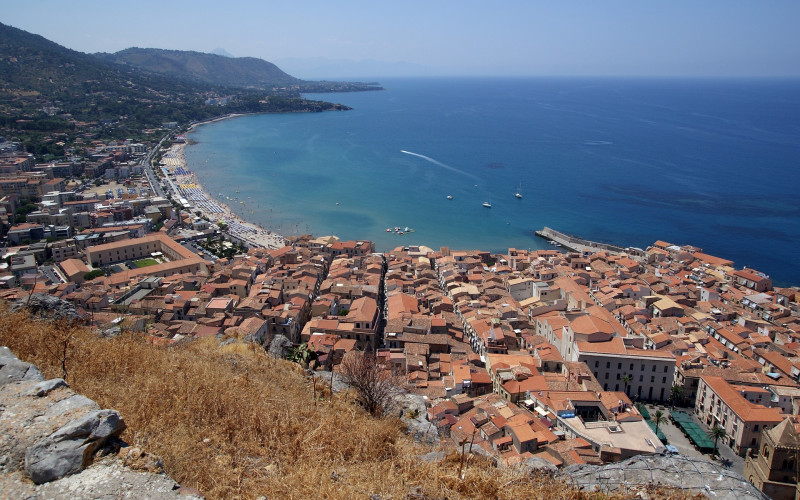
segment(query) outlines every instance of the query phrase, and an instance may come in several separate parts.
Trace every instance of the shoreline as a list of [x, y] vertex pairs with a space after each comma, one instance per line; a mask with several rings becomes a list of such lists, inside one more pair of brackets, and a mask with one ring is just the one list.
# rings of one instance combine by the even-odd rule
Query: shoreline
[[[181, 143], [172, 146], [162, 157], [163, 166], [174, 178], [174, 184], [180, 198], [185, 198], [193, 207], [188, 210], [194, 214], [199, 211], [201, 215], [213, 223], [223, 222], [228, 226], [222, 232], [232, 239], [240, 241], [249, 247], [275, 249], [285, 246], [286, 240], [283, 236], [247, 220], [238, 214], [225, 203], [216, 197], [210, 195], [204, 188], [194, 172], [189, 169], [185, 157], [184, 150], [187, 144]], [[188, 128], [186, 133], [191, 132], [195, 126], [241, 116], [244, 114], [232, 114], [193, 124]]]
[[233, 118], [244, 116], [251, 114], [257, 114], [255, 113], [232, 113], [220, 116], [206, 120], [192, 123], [188, 127], [184, 134], [192, 133], [196, 127], [203, 125], [222, 121]]

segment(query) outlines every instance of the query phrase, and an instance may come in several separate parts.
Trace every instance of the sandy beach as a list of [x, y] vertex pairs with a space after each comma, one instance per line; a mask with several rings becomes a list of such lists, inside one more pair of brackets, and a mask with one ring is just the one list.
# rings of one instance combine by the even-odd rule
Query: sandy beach
[[[162, 157], [162, 161], [166, 169], [172, 177], [173, 184], [180, 193], [180, 197], [187, 199], [192, 206], [193, 213], [198, 211], [211, 222], [224, 222], [227, 226], [226, 232], [230, 237], [241, 239], [251, 246], [274, 249], [283, 247], [285, 243], [284, 237], [245, 220], [234, 212], [229, 206], [211, 196], [205, 191], [194, 173], [187, 168], [184, 152], [185, 144], [174, 144]], [[229, 198], [225, 201], [238, 202], [234, 199]], [[230, 117], [224, 117], [216, 120], [226, 119]]]

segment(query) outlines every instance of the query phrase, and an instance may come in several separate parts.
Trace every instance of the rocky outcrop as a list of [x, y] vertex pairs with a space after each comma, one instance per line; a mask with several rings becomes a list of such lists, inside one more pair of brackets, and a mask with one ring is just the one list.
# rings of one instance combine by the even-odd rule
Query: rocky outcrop
[[81, 317], [73, 304], [67, 301], [51, 295], [39, 293], [34, 293], [30, 297], [26, 297], [17, 301], [12, 305], [11, 313], [23, 309], [28, 309], [31, 315], [33, 316], [55, 320], [60, 320], [73, 321], [77, 320]]
[[98, 410], [87, 414], [66, 424], [50, 435], [40, 439], [31, 447], [26, 450], [24, 470], [36, 484], [49, 482], [80, 471], [92, 462], [95, 452], [108, 442], [110, 438], [119, 436], [125, 428], [125, 422], [115, 410]]
[[426, 400], [422, 396], [410, 393], [403, 392], [393, 397], [388, 413], [398, 415], [406, 426], [406, 432], [416, 441], [429, 444], [436, 444], [441, 440], [438, 431], [438, 427], [427, 419], [427, 411]]
[[646, 491], [655, 487], [673, 488], [692, 494], [700, 493], [714, 499], [727, 500], [769, 500], [766, 496], [740, 475], [715, 462], [700, 458], [694, 458], [677, 455], [639, 455], [618, 463], [599, 466], [587, 465], [572, 465], [561, 470], [554, 476], [584, 491], [596, 491], [604, 493], [622, 493], [628, 496], [642, 496]]
[[0, 347], [0, 387], [9, 383], [26, 380], [42, 381], [43, 377], [37, 367], [29, 363], [23, 362], [16, 358], [6, 346]]
[[[10, 498], [98, 498], [103, 496], [117, 498], [177, 498], [179, 486], [162, 472], [160, 460], [134, 448], [129, 448], [117, 438], [125, 429], [124, 418], [114, 410], [101, 408], [93, 401], [74, 392], [63, 379], [46, 380], [35, 366], [19, 360], [6, 347], [0, 347], [0, 492]], [[123, 446], [119, 457], [111, 455]]]
[[277, 334], [273, 339], [270, 344], [269, 349], [269, 353], [272, 357], [280, 359], [286, 359], [289, 351], [293, 346], [292, 342], [288, 338], [283, 335]]

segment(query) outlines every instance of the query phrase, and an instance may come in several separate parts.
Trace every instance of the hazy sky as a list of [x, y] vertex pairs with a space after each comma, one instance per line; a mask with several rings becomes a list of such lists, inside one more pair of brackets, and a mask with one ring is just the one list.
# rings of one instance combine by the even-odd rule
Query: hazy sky
[[[86, 0], [70, 1], [18, 0], [6, 3], [0, 14], [1, 21], [82, 52], [112, 52], [134, 46], [209, 52], [222, 47], [234, 56], [253, 56], [275, 62], [295, 58], [321, 58], [352, 61], [375, 60], [369, 67], [386, 77], [393, 72], [440, 75], [582, 75], [703, 76], [800, 76], [800, 0], [666, 0], [658, 2], [640, 0], [456, 1], [417, 0], [377, 1], [338, 0], [293, 2], [264, 0], [240, 1], [175, 0], [123, 2]], [[339, 72], [358, 71], [358, 67], [339, 60]], [[307, 62], [295, 67], [315, 71]], [[294, 74], [300, 77], [318, 77], [322, 75]]]

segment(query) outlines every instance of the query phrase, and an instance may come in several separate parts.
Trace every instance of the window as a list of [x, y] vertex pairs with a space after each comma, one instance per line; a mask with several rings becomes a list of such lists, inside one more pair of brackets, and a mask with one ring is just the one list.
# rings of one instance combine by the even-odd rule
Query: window
[[616, 379], [619, 380], [620, 380], [620, 375], [618, 372], [616, 375]]
[[622, 369], [622, 363], [620, 363], [622, 362], [618, 363], [618, 369]]
[[754, 432], [758, 432], [759, 430], [759, 424], [755, 424], [754, 427]]
[[668, 366], [664, 366], [664, 373], [668, 373]]
[[646, 365], [642, 364], [640, 370], [643, 371], [645, 370], [645, 366]]
[[655, 381], [655, 377], [653, 376], [651, 376], [651, 383], [654, 383]]
[[652, 372], [655, 372], [656, 371], [656, 367], [657, 366], [653, 365], [652, 370]]
[[667, 382], [667, 378], [665, 377], [663, 377], [662, 382], [662, 383], [666, 383]]
[[596, 361], [595, 363], [595, 367], [599, 367], [599, 361]]
[[643, 382], [643, 375], [640, 375], [639, 380], [639, 382]]
[[609, 373], [605, 373], [605, 379], [607, 380], [609, 377]]
[[608, 362], [607, 361], [606, 366], [607, 369], [610, 368], [610, 362]]
[[633, 371], [634, 369], [634, 365], [632, 362], [630, 365], [630, 371]]

